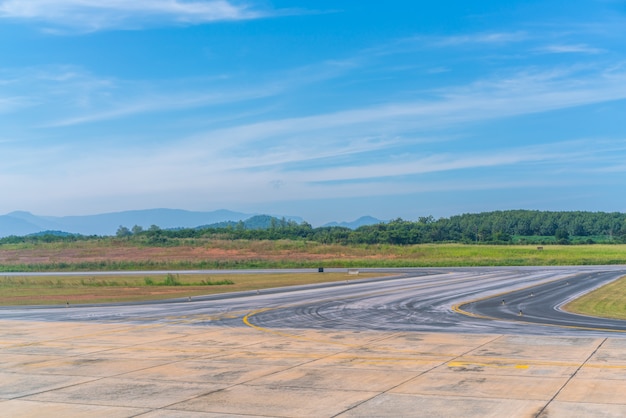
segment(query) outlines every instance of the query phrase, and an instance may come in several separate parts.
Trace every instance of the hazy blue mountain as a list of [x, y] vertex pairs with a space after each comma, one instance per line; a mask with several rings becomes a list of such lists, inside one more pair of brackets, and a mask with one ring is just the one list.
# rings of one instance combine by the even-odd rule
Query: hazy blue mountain
[[26, 235], [38, 232], [42, 230], [38, 225], [23, 219], [8, 214], [0, 216], [0, 237], [12, 235], [17, 235], [19, 236]]
[[[200, 212], [175, 209], [148, 209], [117, 212], [92, 215], [55, 217], [51, 216], [40, 216], [24, 211], [17, 211], [4, 215], [0, 215], [0, 237], [12, 235], [22, 236], [50, 231], [57, 233], [63, 233], [89, 235], [114, 235], [120, 226], [131, 228], [136, 225], [140, 226], [146, 229], [153, 225], [166, 229], [206, 227], [224, 227], [229, 225], [236, 226], [239, 221], [244, 221], [244, 227], [248, 229], [256, 229], [269, 228], [272, 218], [279, 222], [283, 219], [301, 224], [304, 220], [300, 217], [294, 216], [280, 216], [249, 214], [225, 210], [219, 210], [207, 212]], [[381, 223], [378, 219], [368, 216], [364, 216], [352, 222], [333, 222], [324, 226], [342, 226], [355, 229], [360, 226]]]
[[331, 222], [322, 226], [337, 226], [346, 227], [352, 229], [356, 229], [361, 226], [378, 224], [384, 222], [386, 222], [370, 216], [363, 216], [351, 222]]
[[19, 211], [0, 216], [0, 237], [12, 235], [24, 235], [33, 234], [48, 230], [61, 231], [74, 234], [93, 235], [114, 235], [120, 225], [132, 228], [135, 224], [147, 229], [152, 225], [156, 225], [163, 229], [181, 227], [193, 227], [227, 221], [236, 221], [248, 219], [254, 215], [224, 210], [220, 210], [208, 212], [198, 212], [174, 209], [151, 209], [147, 210], [138, 210], [92, 215], [56, 217], [34, 215], [28, 212]]
[[174, 209], [150, 209], [148, 210], [137, 210], [86, 216], [79, 216], [63, 217], [64, 228], [59, 228], [65, 231], [85, 234], [106, 235], [114, 235], [119, 226], [125, 226], [130, 228], [137, 224], [147, 230], [152, 224], [164, 229], [194, 227], [203, 224], [220, 222], [229, 220], [236, 221], [248, 218], [253, 215], [225, 210], [221, 210], [209, 212], [197, 212]]
[[[29, 212], [23, 211], [14, 211], [5, 216], [8, 216], [26, 222], [29, 224], [34, 226], [36, 232], [40, 232], [46, 230], [63, 230], [63, 223], [58, 222], [58, 218], [45, 216], [40, 216], [34, 215]], [[5, 235], [1, 228], [0, 230], [0, 235]]]

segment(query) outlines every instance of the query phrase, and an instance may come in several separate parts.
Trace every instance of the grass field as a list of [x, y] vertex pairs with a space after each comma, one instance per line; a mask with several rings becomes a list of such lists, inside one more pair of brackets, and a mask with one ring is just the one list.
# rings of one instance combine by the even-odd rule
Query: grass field
[[259, 290], [276, 287], [349, 280], [377, 276], [381, 274], [361, 273], [357, 275], [349, 275], [345, 273], [243, 274], [214, 275], [190, 274], [172, 274], [145, 276], [141, 275], [55, 276], [10, 276], [0, 277], [0, 305], [33, 305], [78, 304], [154, 300], [195, 296], [240, 291]]
[[[626, 245], [548, 245], [541, 247], [525, 245], [488, 245], [432, 244], [405, 246], [383, 245], [327, 245], [305, 241], [183, 240], [177, 246], [153, 247], [136, 245], [124, 240], [111, 239], [75, 242], [0, 245], [0, 272], [79, 271], [99, 271], [168, 270], [337, 267], [342, 268], [395, 267], [510, 266], [525, 266], [626, 264]], [[17, 276], [0, 278], [0, 304], [87, 303], [172, 298], [244, 290], [346, 279], [345, 273], [336, 276], [327, 273], [303, 275], [264, 275], [255, 277], [247, 274], [227, 277], [235, 283], [222, 283], [214, 277], [191, 275], [176, 276], [177, 283], [167, 283], [167, 277], [117, 276], [78, 277], [72, 276], [50, 278], [22, 277]]]
[[494, 266], [499, 265], [517, 266], [526, 265], [581, 265], [626, 264], [626, 245], [547, 245], [538, 250], [536, 246], [520, 245], [488, 245], [432, 244], [405, 246], [381, 245], [363, 245], [355, 246], [329, 245], [299, 241], [195, 241], [173, 247], [150, 247], [134, 246], [126, 241], [104, 241], [0, 246], [0, 271], [96, 271], [170, 269], [236, 269], [261, 268], [366, 267]]
[[620, 319], [626, 320], [626, 277], [622, 278], [583, 296], [567, 304], [562, 308], [568, 311], [593, 316]]

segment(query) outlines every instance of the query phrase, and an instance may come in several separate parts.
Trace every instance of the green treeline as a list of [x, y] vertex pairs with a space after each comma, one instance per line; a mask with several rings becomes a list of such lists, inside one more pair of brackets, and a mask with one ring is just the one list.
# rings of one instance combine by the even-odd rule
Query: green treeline
[[[527, 244], [569, 244], [626, 243], [626, 213], [584, 212], [561, 212], [513, 210], [459, 215], [446, 218], [421, 217], [416, 221], [407, 221], [400, 218], [384, 223], [359, 227], [355, 230], [339, 226], [313, 228], [310, 224], [272, 218], [263, 226], [249, 227], [242, 222], [219, 226], [168, 230], [153, 226], [145, 230], [137, 225], [131, 229], [121, 226], [117, 232], [117, 238], [125, 239], [147, 245], [178, 245], [187, 239], [262, 240], [300, 240], [331, 244], [378, 244], [407, 245], [428, 243]], [[2, 238], [0, 243], [70, 241], [98, 238], [72, 235], [68, 236], [45, 235]]]

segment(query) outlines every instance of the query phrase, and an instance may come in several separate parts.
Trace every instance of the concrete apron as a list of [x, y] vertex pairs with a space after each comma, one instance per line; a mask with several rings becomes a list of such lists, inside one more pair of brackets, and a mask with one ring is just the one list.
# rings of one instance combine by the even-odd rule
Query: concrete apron
[[550, 337], [495, 335], [464, 335], [437, 333], [274, 330], [196, 326], [33, 322], [0, 320], [0, 416], [13, 417], [199, 417], [449, 417], [624, 417], [626, 411], [626, 338]]

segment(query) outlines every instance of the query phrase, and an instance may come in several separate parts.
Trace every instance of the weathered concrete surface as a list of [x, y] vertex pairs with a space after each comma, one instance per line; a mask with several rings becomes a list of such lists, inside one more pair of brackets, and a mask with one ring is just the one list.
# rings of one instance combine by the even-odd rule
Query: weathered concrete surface
[[157, 324], [145, 325], [18, 321], [0, 320], [0, 416], [15, 417], [191, 417], [390, 417], [406, 416], [443, 417], [451, 416], [476, 417], [626, 417], [626, 339], [615, 338], [490, 335], [460, 335], [440, 333], [279, 330]]

